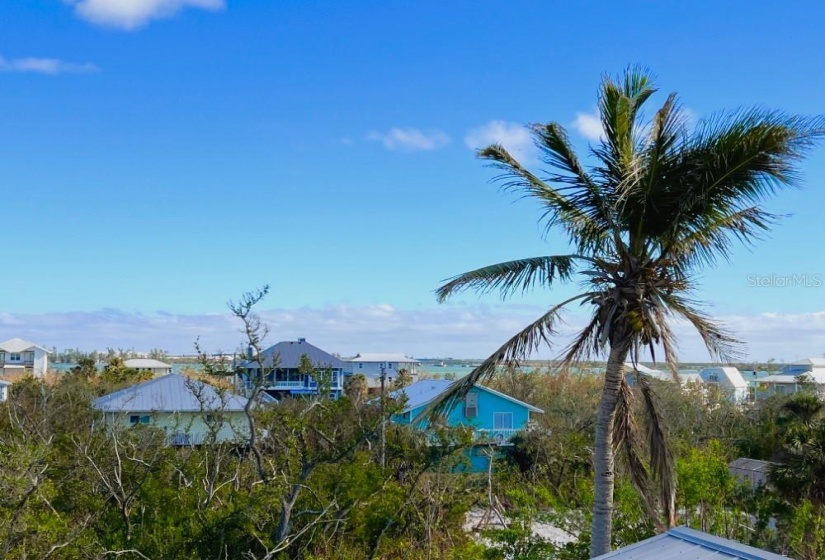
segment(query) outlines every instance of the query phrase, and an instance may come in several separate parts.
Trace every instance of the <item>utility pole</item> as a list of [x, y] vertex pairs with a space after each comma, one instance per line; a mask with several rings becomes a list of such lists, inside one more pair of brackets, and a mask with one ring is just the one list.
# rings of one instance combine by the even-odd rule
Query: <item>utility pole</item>
[[384, 469], [386, 465], [386, 435], [385, 402], [385, 390], [386, 372], [385, 363], [381, 361], [380, 368], [381, 373], [380, 378], [381, 386], [380, 409], [381, 418], [380, 431], [380, 460], [381, 468]]

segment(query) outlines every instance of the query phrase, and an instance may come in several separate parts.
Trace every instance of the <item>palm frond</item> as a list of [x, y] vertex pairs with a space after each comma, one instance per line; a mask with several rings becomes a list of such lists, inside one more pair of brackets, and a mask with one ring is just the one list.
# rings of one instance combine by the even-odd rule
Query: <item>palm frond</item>
[[590, 216], [558, 189], [553, 187], [528, 170], [520, 163], [501, 145], [492, 145], [477, 152], [477, 157], [491, 161], [492, 167], [502, 170], [502, 174], [495, 179], [501, 183], [505, 190], [519, 191], [526, 197], [532, 197], [538, 199], [545, 207], [545, 211], [541, 218], [548, 229], [560, 224], [574, 238], [591, 235], [589, 232], [599, 231], [599, 224], [594, 223]]
[[641, 445], [638, 426], [635, 417], [634, 395], [632, 389], [623, 376], [620, 386], [616, 408], [613, 441], [614, 452], [621, 454], [625, 461], [631, 483], [640, 495], [642, 504], [646, 514], [650, 521], [656, 525], [657, 531], [661, 532], [664, 528], [659, 515], [655, 497], [650, 490], [652, 486], [650, 472], [639, 452]]
[[674, 313], [689, 321], [702, 338], [705, 346], [714, 360], [729, 363], [735, 362], [742, 359], [743, 355], [742, 348], [743, 343], [730, 334], [725, 328], [694, 307], [695, 303], [674, 293], [663, 296], [668, 308]]
[[600, 173], [604, 176], [613, 178], [617, 183], [623, 181], [635, 158], [636, 152], [636, 141], [635, 136], [639, 131], [640, 125], [636, 120], [642, 106], [656, 90], [653, 86], [650, 74], [639, 67], [629, 67], [618, 80], [608, 77], [603, 79], [599, 96], [599, 111], [605, 138], [601, 145], [593, 150], [594, 155], [606, 166]]
[[587, 296], [579, 295], [568, 299], [552, 307], [545, 313], [513, 336], [467, 375], [454, 383], [435, 401], [429, 404], [412, 422], [417, 423], [426, 418], [437, 417], [446, 413], [477, 383], [488, 379], [496, 373], [498, 366], [505, 364], [516, 367], [534, 351], [544, 344], [551, 347], [551, 336], [555, 334], [560, 312], [565, 306]]
[[559, 281], [564, 282], [568, 280], [573, 272], [578, 255], [563, 255], [561, 256], [545, 256], [515, 260], [488, 266], [458, 275], [450, 279], [435, 291], [438, 301], [443, 302], [455, 293], [468, 289], [473, 290], [481, 294], [499, 291], [503, 300], [517, 291], [524, 293], [537, 286], [548, 287]]
[[701, 121], [692, 135], [684, 137], [677, 147], [659, 159], [659, 182], [647, 203], [656, 208], [656, 215], [645, 222], [645, 233], [651, 236], [680, 237], [679, 233], [687, 230], [700, 231], [709, 216], [713, 219], [732, 215], [748, 207], [755, 207], [782, 188], [799, 185], [797, 164], [815, 142], [825, 136], [825, 117], [809, 118], [790, 116], [774, 111], [750, 110], [718, 115]]
[[660, 503], [668, 523], [668, 527], [675, 526], [675, 510], [676, 476], [674, 459], [668, 443], [663, 421], [656, 405], [654, 394], [648, 379], [638, 375], [639, 385], [643, 399], [646, 416], [647, 434], [647, 441], [650, 457], [651, 472], [659, 487]]
[[762, 238], [762, 234], [778, 221], [779, 216], [769, 213], [758, 207], [753, 206], [725, 214], [711, 212], [687, 227], [675, 237], [668, 240], [668, 245], [662, 248], [662, 255], [681, 262], [686, 266], [705, 264], [715, 264], [719, 256], [729, 262], [732, 246], [731, 241], [736, 240], [746, 246]]
[[613, 201], [609, 196], [582, 166], [571, 144], [564, 128], [556, 122], [545, 124], [534, 124], [531, 128], [536, 138], [536, 144], [541, 152], [543, 162], [562, 173], [552, 173], [546, 178], [547, 182], [569, 185], [558, 190], [565, 193], [569, 201], [588, 215], [591, 225], [598, 227], [578, 240], [579, 247], [586, 247], [603, 242], [609, 230], [614, 226], [612, 212]]

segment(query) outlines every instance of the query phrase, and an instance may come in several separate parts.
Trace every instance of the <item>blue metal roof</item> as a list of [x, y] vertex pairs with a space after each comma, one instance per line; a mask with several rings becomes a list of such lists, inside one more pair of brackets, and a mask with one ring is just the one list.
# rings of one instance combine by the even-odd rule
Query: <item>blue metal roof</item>
[[[297, 369], [300, 364], [300, 357], [305, 354], [316, 368], [323, 369], [323, 368], [342, 369], [346, 366], [343, 361], [311, 344], [302, 339], [297, 341], [282, 341], [261, 352], [261, 359], [266, 367], [270, 367], [274, 362], [274, 357], [278, 357], [278, 367], [286, 369]], [[258, 361], [246, 361], [243, 365], [248, 368], [258, 368]]]
[[207, 383], [189, 378], [179, 374], [172, 373], [124, 389], [99, 398], [92, 402], [94, 407], [105, 412], [121, 413], [126, 412], [176, 412], [225, 411], [234, 412], [243, 411], [248, 399], [226, 391], [220, 391]]
[[[407, 400], [404, 412], [410, 411], [429, 403], [434, 400], [450, 388], [456, 381], [441, 379], [425, 379], [413, 383], [405, 388], [390, 393], [391, 398], [401, 398], [406, 394]], [[475, 388], [491, 393], [505, 399], [523, 406], [532, 412], [543, 413], [543, 410], [503, 393], [481, 385], [474, 385]]]
[[742, 544], [736, 541], [719, 537], [685, 527], [678, 527], [640, 542], [597, 557], [593, 560], [717, 560], [731, 559], [752, 560], [787, 560], [787, 557]]

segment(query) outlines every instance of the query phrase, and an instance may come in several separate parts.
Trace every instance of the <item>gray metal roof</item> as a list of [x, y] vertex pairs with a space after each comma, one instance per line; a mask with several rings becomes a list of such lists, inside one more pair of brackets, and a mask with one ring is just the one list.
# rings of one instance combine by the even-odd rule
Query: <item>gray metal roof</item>
[[[261, 352], [261, 359], [266, 367], [273, 363], [274, 357], [278, 357], [278, 367], [286, 369], [297, 369], [300, 364], [300, 357], [305, 354], [316, 368], [334, 368], [342, 369], [346, 366], [343, 361], [311, 344], [303, 340], [296, 341], [282, 341]], [[257, 361], [246, 361], [243, 367], [254, 368], [258, 366]]]
[[[431, 402], [446, 391], [456, 381], [441, 379], [426, 379], [417, 381], [402, 389], [389, 393], [394, 398], [407, 397], [404, 412], [410, 411], [421, 406]], [[481, 385], [473, 385], [474, 388], [488, 392], [525, 407], [532, 412], [543, 413], [544, 411], [540, 409], [506, 394]]]
[[179, 374], [172, 373], [127, 388], [96, 399], [93, 403], [94, 407], [105, 412], [198, 412], [208, 410], [216, 410], [234, 412], [243, 411], [248, 399], [229, 392], [221, 392], [204, 382], [188, 378]]
[[640, 542], [597, 557], [593, 560], [716, 560], [731, 559], [754, 560], [786, 560], [786, 557], [706, 533], [685, 527], [677, 527], [666, 532]]

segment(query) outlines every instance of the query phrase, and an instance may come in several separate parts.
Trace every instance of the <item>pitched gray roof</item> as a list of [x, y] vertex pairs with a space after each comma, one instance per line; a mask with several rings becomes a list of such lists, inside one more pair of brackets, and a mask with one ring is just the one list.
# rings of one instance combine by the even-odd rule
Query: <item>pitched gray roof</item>
[[[406, 405], [403, 412], [409, 411], [431, 402], [446, 391], [446, 390], [457, 381], [441, 379], [426, 379], [417, 381], [402, 389], [390, 393], [391, 397], [396, 398], [407, 397]], [[543, 413], [544, 411], [540, 409], [506, 394], [481, 385], [473, 385], [477, 389], [482, 390], [523, 406], [532, 412]]]
[[221, 393], [209, 384], [172, 373], [124, 389], [96, 399], [93, 403], [94, 407], [105, 412], [197, 412], [209, 410], [217, 410], [233, 412], [243, 411], [247, 402], [246, 398], [227, 392]]
[[[278, 367], [286, 369], [297, 369], [300, 364], [300, 357], [305, 354], [316, 368], [337, 368], [342, 369], [346, 366], [343, 361], [311, 344], [302, 339], [297, 341], [282, 341], [261, 352], [261, 358], [265, 366], [270, 366], [273, 362], [274, 357], [278, 356]], [[244, 367], [256, 368], [258, 365], [256, 361], [248, 361], [244, 363]]]
[[736, 541], [726, 539], [684, 527], [676, 527], [664, 533], [634, 544], [597, 557], [593, 560], [717, 560], [728, 559], [759, 560], [787, 560], [786, 557], [742, 544]]

